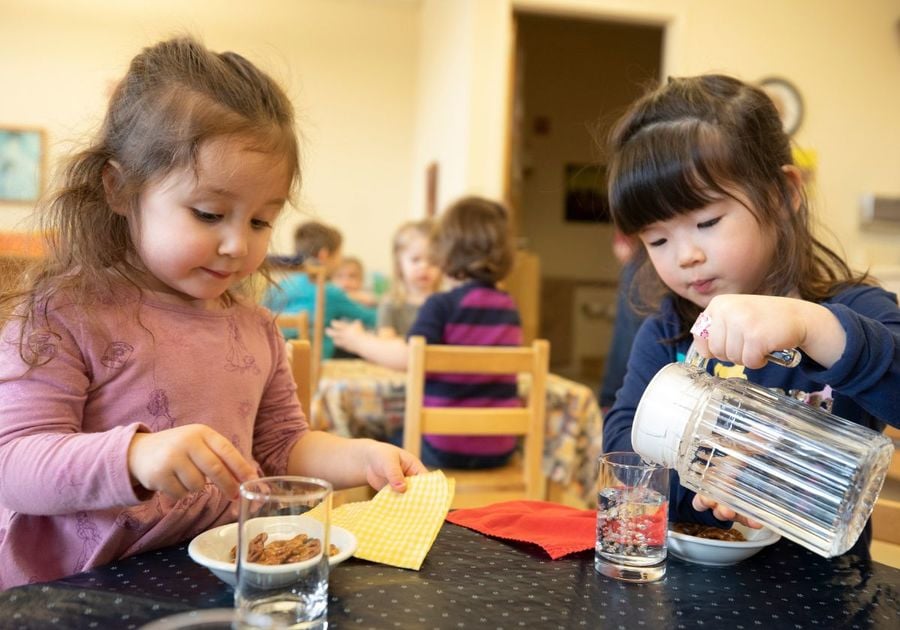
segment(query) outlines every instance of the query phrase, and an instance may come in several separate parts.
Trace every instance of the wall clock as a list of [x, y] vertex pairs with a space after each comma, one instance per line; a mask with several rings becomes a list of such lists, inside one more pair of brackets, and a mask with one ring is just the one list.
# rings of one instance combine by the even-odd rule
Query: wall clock
[[785, 79], [777, 77], [768, 77], [759, 81], [759, 85], [773, 101], [780, 115], [785, 133], [792, 136], [799, 128], [803, 120], [804, 108], [802, 96], [794, 84]]

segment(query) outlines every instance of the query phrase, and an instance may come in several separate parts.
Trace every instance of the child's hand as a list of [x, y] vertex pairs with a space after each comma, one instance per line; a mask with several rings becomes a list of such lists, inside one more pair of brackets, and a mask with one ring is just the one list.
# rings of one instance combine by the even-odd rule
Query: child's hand
[[735, 521], [754, 529], [760, 529], [763, 525], [754, 519], [738, 514], [732, 509], [708, 497], [697, 494], [693, 497], [692, 506], [697, 511], [702, 512], [712, 508], [713, 515], [720, 520], [731, 521]]
[[817, 304], [794, 298], [754, 295], [719, 295], [712, 299], [691, 330], [694, 335], [694, 345], [700, 356], [732, 362], [753, 369], [765, 367], [768, 352], [798, 347], [807, 355], [826, 369], [840, 358], [846, 343], [846, 334], [837, 319], [829, 310]]
[[415, 475], [427, 473], [427, 469], [422, 462], [407, 451], [387, 443], [375, 441], [367, 441], [368, 443], [365, 455], [366, 478], [368, 483], [378, 491], [388, 483], [396, 491], [405, 493], [406, 487], [405, 477]]
[[128, 450], [128, 468], [133, 479], [147, 490], [162, 492], [176, 499], [189, 493], [201, 490], [208, 480], [221, 489], [226, 497], [237, 498], [240, 483], [256, 477], [256, 468], [224, 437], [206, 425], [192, 424], [154, 433], [136, 433]]
[[352, 322], [333, 320], [325, 332], [332, 338], [335, 345], [352, 353], [359, 354], [358, 345], [360, 341], [368, 334], [365, 330], [361, 322], [357, 320]]

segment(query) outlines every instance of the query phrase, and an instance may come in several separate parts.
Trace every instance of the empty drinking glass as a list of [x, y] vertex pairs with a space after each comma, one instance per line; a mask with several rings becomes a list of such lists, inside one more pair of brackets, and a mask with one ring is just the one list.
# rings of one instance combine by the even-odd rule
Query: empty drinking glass
[[240, 488], [240, 512], [236, 553], [237, 573], [235, 599], [239, 628], [326, 628], [329, 567], [329, 529], [332, 488], [328, 482], [319, 479], [302, 477], [268, 477], [243, 483]]

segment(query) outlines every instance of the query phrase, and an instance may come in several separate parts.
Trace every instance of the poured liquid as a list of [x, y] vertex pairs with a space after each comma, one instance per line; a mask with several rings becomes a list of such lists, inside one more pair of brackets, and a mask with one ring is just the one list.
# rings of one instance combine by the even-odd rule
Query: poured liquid
[[606, 487], [598, 493], [598, 516], [597, 521], [596, 554], [612, 562], [648, 566], [661, 563], [666, 557], [667, 498], [658, 492], [646, 488]]

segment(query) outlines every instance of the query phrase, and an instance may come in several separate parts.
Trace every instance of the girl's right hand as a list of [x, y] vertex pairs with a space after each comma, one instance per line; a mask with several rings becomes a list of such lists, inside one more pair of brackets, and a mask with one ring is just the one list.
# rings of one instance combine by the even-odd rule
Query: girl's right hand
[[206, 425], [191, 424], [154, 433], [136, 433], [129, 447], [127, 456], [128, 468], [134, 482], [150, 491], [161, 491], [177, 500], [187, 494], [201, 490], [208, 481], [219, 487], [226, 497], [237, 499], [240, 483], [257, 477], [255, 466], [245, 458], [226, 438]]
[[325, 331], [329, 336], [337, 347], [356, 354], [360, 354], [359, 349], [359, 342], [368, 335], [361, 322], [357, 320], [349, 322], [338, 320], [333, 320]]

